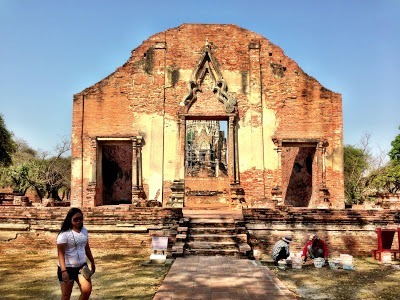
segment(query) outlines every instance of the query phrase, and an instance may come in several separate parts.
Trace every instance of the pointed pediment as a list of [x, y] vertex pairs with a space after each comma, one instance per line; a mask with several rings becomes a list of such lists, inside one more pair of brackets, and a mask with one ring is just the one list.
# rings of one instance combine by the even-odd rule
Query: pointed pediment
[[210, 44], [207, 41], [205, 48], [199, 61], [193, 73], [189, 82], [189, 92], [184, 98], [181, 105], [185, 106], [187, 111], [188, 111], [191, 106], [197, 99], [197, 93], [202, 91], [203, 85], [204, 84], [208, 83], [210, 77], [212, 84], [212, 90], [214, 94], [216, 94], [218, 100], [225, 105], [225, 109], [227, 113], [231, 113], [235, 112], [236, 106], [236, 100], [228, 94], [228, 89], [227, 85], [224, 80], [218, 64], [216, 60], [213, 56], [211, 50]]
[[221, 72], [217, 63], [211, 52], [211, 49], [209, 44], [207, 43], [197, 66], [196, 70], [193, 72], [191, 80], [192, 81], [196, 82], [200, 87], [207, 73], [210, 74], [211, 78], [213, 79], [214, 83], [223, 79]]

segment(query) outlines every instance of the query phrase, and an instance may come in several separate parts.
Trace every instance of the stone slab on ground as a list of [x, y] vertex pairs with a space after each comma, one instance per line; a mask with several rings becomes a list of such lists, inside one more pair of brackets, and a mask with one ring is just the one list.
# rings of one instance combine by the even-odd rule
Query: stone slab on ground
[[295, 295], [282, 284], [272, 271], [266, 267], [256, 263], [255, 261], [221, 256], [190, 256], [176, 259], [154, 297], [153, 300], [168, 299], [191, 299], [218, 300], [225, 299], [236, 300], [263, 299], [278, 300], [289, 299], [293, 300], [297, 299]]

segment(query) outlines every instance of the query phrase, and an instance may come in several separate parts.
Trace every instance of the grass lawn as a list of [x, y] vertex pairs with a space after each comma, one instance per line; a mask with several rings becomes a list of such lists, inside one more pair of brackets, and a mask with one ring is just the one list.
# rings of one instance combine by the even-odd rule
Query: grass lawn
[[320, 269], [315, 268], [311, 262], [307, 262], [301, 270], [294, 269], [280, 270], [274, 267], [274, 271], [280, 280], [301, 299], [314, 299], [372, 300], [378, 299], [391, 300], [396, 300], [400, 299], [400, 278], [399, 261], [391, 262], [395, 265], [388, 266], [384, 265], [370, 257], [366, 258], [354, 258], [353, 264], [356, 270], [345, 270], [341, 269], [335, 270], [331, 270], [328, 265]]
[[[276, 268], [271, 268], [283, 283], [301, 299], [322, 299], [365, 300], [380, 299], [391, 300], [400, 299], [400, 270], [392, 266], [386, 266], [370, 257], [368, 258], [354, 258], [355, 270], [332, 270], [327, 266], [317, 270], [310, 262], [299, 270], [294, 269], [280, 270]], [[149, 250], [144, 248], [107, 250], [91, 247], [96, 260], [97, 271], [92, 280], [93, 284], [92, 300], [131, 299], [152, 299], [162, 280], [168, 271], [169, 267], [164, 265], [152, 266], [144, 266], [149, 259]], [[57, 257], [55, 248], [42, 250], [35, 252], [29, 252], [16, 249], [11, 242], [10, 247], [0, 247], [0, 299], [16, 300], [21, 299], [39, 300], [48, 299], [60, 299], [60, 290], [56, 272]], [[72, 299], [78, 299], [79, 289], [75, 283]], [[399, 266], [398, 260], [395, 266]]]
[[[99, 249], [92, 249], [96, 262], [96, 274], [92, 277], [93, 289], [91, 299], [95, 300], [106, 299], [152, 299], [157, 289], [170, 267], [163, 266], [142, 266], [149, 258], [148, 249], [119, 250], [115, 248], [112, 252]], [[33, 252], [24, 252], [13, 249], [3, 249], [0, 254], [1, 258], [0, 269], [0, 298], [13, 300], [22, 299], [60, 299], [61, 294], [56, 271], [57, 258], [56, 249]], [[77, 299], [80, 293], [76, 282], [71, 299]]]

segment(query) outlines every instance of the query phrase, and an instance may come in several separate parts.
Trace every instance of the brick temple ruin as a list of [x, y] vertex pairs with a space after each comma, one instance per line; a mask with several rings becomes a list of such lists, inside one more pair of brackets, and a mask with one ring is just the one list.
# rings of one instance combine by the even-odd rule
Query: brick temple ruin
[[[274, 243], [286, 234], [293, 234], [292, 252], [300, 251], [311, 233], [318, 233], [327, 243], [331, 254], [371, 255], [371, 250], [377, 249], [377, 227], [397, 229], [400, 222], [400, 210], [382, 206], [359, 210], [344, 208], [342, 103], [340, 95], [328, 90], [307, 74], [277, 46], [262, 36], [234, 25], [203, 25], [185, 24], [151, 36], [135, 49], [126, 63], [104, 79], [74, 96], [73, 107], [71, 205], [81, 207], [85, 216], [85, 225], [91, 233], [91, 247], [128, 248], [146, 246], [150, 253], [152, 236], [168, 237], [168, 255], [222, 254], [251, 256], [252, 250], [258, 250], [267, 258]], [[39, 248], [46, 244], [53, 247], [61, 223], [69, 207], [6, 205], [0, 205], [0, 247]], [[397, 235], [392, 245], [399, 245]]]
[[150, 200], [164, 207], [229, 207], [264, 208], [277, 206], [344, 208], [342, 100], [340, 95], [329, 90], [307, 74], [277, 46], [262, 36], [234, 25], [215, 25], [186, 24], [151, 36], [135, 49], [126, 63], [104, 79], [74, 96], [73, 107], [71, 205], [83, 207], [123, 204], [145, 205]]

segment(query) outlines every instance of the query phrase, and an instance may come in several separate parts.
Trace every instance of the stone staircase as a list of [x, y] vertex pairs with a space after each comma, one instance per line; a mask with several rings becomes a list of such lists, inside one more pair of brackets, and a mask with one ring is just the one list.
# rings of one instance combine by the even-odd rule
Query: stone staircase
[[251, 249], [247, 242], [247, 236], [241, 211], [213, 209], [209, 210], [189, 209], [184, 209], [183, 213], [184, 217], [181, 219], [176, 238], [176, 242], [172, 250], [174, 255], [215, 255], [228, 256], [245, 257]]

